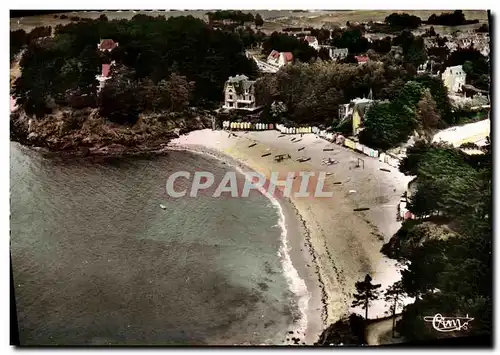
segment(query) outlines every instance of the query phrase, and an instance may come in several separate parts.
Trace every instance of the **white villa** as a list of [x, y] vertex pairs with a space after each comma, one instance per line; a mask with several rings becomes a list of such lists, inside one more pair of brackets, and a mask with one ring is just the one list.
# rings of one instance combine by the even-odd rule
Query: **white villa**
[[445, 70], [442, 74], [442, 79], [445, 85], [451, 93], [456, 93], [462, 90], [462, 86], [465, 85], [466, 74], [463, 69], [461, 64], [457, 66], [449, 67], [445, 69]]
[[237, 109], [244, 110], [252, 111], [257, 109], [255, 97], [255, 91], [254, 87], [255, 81], [251, 81], [247, 76], [243, 75], [236, 75], [235, 77], [231, 77], [226, 81], [224, 89], [225, 97], [224, 104], [223, 108], [229, 110]]

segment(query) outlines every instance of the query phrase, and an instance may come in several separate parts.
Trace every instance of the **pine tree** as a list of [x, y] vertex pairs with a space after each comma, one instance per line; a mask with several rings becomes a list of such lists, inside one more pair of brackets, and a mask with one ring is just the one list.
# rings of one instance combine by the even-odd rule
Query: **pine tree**
[[391, 313], [393, 318], [392, 337], [394, 337], [395, 328], [396, 314], [398, 308], [403, 307], [403, 304], [401, 298], [403, 296], [404, 290], [402, 286], [402, 281], [398, 281], [391, 286], [387, 288], [387, 289], [384, 295], [386, 302], [390, 302], [390, 306], [389, 310]]
[[355, 300], [352, 303], [351, 307], [356, 307], [361, 305], [363, 310], [365, 308], [365, 319], [368, 319], [368, 309], [370, 302], [378, 299], [380, 290], [378, 290], [381, 286], [381, 284], [371, 284], [372, 279], [370, 275], [366, 274], [364, 281], [358, 281], [355, 285], [357, 293], [353, 295]]

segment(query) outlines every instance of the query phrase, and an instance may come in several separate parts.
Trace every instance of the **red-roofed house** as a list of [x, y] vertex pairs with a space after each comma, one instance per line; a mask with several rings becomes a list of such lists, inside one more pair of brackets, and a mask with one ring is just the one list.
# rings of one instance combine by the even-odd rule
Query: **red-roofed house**
[[109, 52], [118, 47], [118, 42], [116, 42], [111, 39], [101, 39], [100, 43], [97, 46], [97, 48], [101, 51], [107, 51]]
[[366, 56], [355, 56], [355, 58], [358, 64], [359, 65], [363, 64], [369, 61], [369, 58]]
[[293, 62], [293, 54], [290, 52], [278, 52], [274, 49], [270, 54], [267, 59], [267, 63], [274, 66], [280, 67], [280, 68], [285, 65], [292, 64]]
[[319, 50], [320, 46], [319, 47], [319, 43], [316, 37], [312, 36], [307, 36], [306, 35], [305, 40], [310, 46], [316, 50]]
[[102, 64], [102, 68], [101, 73], [100, 75], [96, 75], [96, 78], [99, 82], [98, 91], [102, 90], [105, 84], [105, 82], [111, 78], [111, 69], [114, 62], [110, 63], [112, 64]]

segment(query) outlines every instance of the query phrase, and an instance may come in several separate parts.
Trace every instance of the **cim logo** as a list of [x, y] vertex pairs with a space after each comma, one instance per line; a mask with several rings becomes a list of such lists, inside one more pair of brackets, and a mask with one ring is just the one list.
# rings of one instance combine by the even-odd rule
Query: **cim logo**
[[468, 313], [465, 317], [444, 317], [439, 313], [432, 317], [428, 316], [424, 317], [424, 321], [431, 322], [434, 329], [440, 332], [448, 332], [459, 331], [468, 329], [468, 323], [475, 319], [468, 317]]

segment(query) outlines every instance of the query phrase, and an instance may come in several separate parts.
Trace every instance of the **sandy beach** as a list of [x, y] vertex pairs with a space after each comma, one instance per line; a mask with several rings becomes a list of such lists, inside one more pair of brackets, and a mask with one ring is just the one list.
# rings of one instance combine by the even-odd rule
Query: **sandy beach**
[[[171, 142], [169, 146], [175, 149], [184, 149], [219, 154], [233, 159], [252, 170], [268, 175], [272, 172], [286, 173], [303, 171], [332, 173], [325, 180], [324, 191], [334, 191], [333, 198], [290, 198], [298, 215], [298, 221], [303, 221], [302, 241], [290, 240], [291, 258], [293, 265], [307, 286], [309, 293], [308, 321], [305, 341], [309, 344], [317, 340], [317, 335], [327, 325], [338, 320], [341, 316], [353, 311], [365, 315], [362, 309], [351, 309], [352, 295], [355, 291], [355, 282], [361, 280], [368, 272], [373, 278], [375, 283], [380, 283], [384, 289], [399, 279], [400, 275], [395, 261], [387, 258], [379, 250], [400, 227], [401, 223], [396, 220], [397, 204], [410, 179], [395, 169], [377, 160], [328, 142], [313, 134], [280, 136], [279, 131], [236, 132], [237, 138], [224, 131], [201, 130], [189, 133]], [[383, 300], [374, 303], [369, 310], [369, 319], [383, 317], [387, 308]], [[275, 162], [273, 157], [278, 154], [290, 154], [292, 159]], [[337, 160], [338, 164], [327, 166], [321, 164], [323, 157]], [[296, 161], [300, 157], [311, 157], [309, 161], [301, 163]], [[354, 212], [355, 208], [369, 208], [369, 210]], [[302, 140], [295, 143], [290, 140], [294, 137]], [[357, 167], [359, 157], [365, 162]], [[324, 148], [333, 148], [333, 151], [323, 151]], [[390, 169], [389, 173], [379, 168]], [[266, 152], [272, 155], [262, 157]]]

